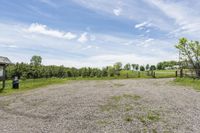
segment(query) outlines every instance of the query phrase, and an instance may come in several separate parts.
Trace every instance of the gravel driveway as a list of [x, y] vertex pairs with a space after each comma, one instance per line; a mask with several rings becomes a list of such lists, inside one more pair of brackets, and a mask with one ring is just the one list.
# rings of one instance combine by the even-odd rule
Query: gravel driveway
[[72, 133], [93, 133], [100, 132], [112, 133], [114, 132], [125, 133], [129, 132], [134, 133], [187, 133], [200, 133], [200, 93], [186, 87], [176, 86], [171, 83], [172, 79], [138, 79], [136, 80], [128, 80], [84, 81], [73, 81], [67, 84], [47, 87], [26, 92], [26, 93], [0, 97], [0, 133]]

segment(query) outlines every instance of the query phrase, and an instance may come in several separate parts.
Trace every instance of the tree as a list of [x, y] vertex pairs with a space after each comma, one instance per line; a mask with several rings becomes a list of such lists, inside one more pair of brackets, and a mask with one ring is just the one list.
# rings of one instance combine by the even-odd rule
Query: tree
[[140, 66], [140, 71], [145, 71], [145, 67], [144, 66]]
[[179, 41], [179, 42], [176, 46], [177, 49], [179, 50], [180, 58], [181, 61], [186, 62], [187, 66], [190, 68], [194, 69], [198, 78], [200, 77], [200, 45], [198, 41], [189, 41], [185, 38], [181, 38]]
[[175, 66], [179, 64], [177, 61], [162, 61], [164, 62], [159, 62], [157, 65], [157, 69], [160, 70], [164, 70], [166, 67], [173, 68], [173, 66]]
[[30, 64], [36, 66], [40, 66], [42, 62], [42, 57], [40, 56], [35, 55], [33, 56], [32, 57], [30, 61]]
[[115, 74], [115, 75], [120, 76], [120, 72], [122, 68], [122, 63], [120, 62], [118, 62], [114, 64]]
[[122, 68], [122, 63], [120, 62], [118, 62], [114, 64], [114, 66], [115, 70], [120, 71]]
[[133, 70], [137, 69], [136, 68], [136, 64], [131, 64]]
[[130, 70], [131, 69], [131, 65], [129, 63], [125, 65], [124, 68], [126, 70]]
[[111, 66], [110, 65], [107, 69], [108, 77], [113, 77], [114, 75], [114, 68]]
[[139, 64], [136, 64], [135, 68], [137, 72], [139, 69]]
[[102, 68], [101, 76], [104, 77], [108, 76], [107, 68]]
[[150, 68], [151, 71], [156, 70], [156, 66], [155, 65], [151, 65]]
[[161, 62], [157, 64], [157, 69], [159, 70], [163, 70], [164, 68], [162, 63]]
[[149, 70], [149, 64], [146, 65], [146, 70]]

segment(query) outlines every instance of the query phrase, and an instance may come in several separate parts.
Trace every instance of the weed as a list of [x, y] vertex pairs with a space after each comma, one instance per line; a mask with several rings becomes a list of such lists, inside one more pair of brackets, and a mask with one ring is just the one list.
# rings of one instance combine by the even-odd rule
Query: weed
[[133, 120], [132, 116], [128, 115], [126, 115], [124, 119], [126, 122], [132, 122]]
[[139, 100], [141, 97], [137, 95], [125, 94], [123, 94], [123, 97], [128, 99]]
[[156, 122], [160, 120], [160, 116], [159, 113], [154, 112], [156, 111], [150, 111], [145, 115], [139, 116], [137, 117], [140, 121], [141, 122], [146, 125], [146, 124], [151, 123], [152, 123]]
[[123, 84], [115, 83], [114, 86], [121, 87], [122, 86], [126, 86]]

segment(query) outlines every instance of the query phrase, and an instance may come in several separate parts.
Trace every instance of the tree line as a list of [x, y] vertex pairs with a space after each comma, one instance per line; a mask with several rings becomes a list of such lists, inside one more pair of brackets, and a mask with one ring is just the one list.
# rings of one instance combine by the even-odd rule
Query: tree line
[[[50, 78], [55, 77], [59, 78], [74, 77], [84, 77], [82, 78], [89, 77], [109, 77], [120, 76], [120, 71], [125, 70], [130, 71], [128, 70], [137, 71], [147, 71], [159, 69], [164, 69], [164, 67], [169, 66], [165, 64], [167, 63], [159, 63], [159, 67], [157, 67], [154, 65], [150, 65], [148, 64], [145, 66], [137, 64], [132, 64], [128, 63], [123, 66], [121, 62], [116, 63], [112, 66], [103, 67], [102, 69], [98, 68], [85, 67], [81, 68], [77, 68], [73, 67], [70, 68], [68, 67], [51, 65], [49, 66], [42, 65], [42, 57], [38, 56], [33, 56], [30, 61], [30, 63], [19, 63], [13, 64], [8, 66], [6, 70], [7, 72], [7, 79], [11, 79], [15, 76], [17, 76], [22, 79], [27, 79], [46, 78]], [[162, 67], [160, 67], [161, 64]]]

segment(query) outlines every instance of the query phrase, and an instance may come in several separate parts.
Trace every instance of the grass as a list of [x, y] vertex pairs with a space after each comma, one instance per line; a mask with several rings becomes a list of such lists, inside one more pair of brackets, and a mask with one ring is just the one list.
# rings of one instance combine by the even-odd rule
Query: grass
[[[148, 76], [147, 73], [149, 72], [145, 71], [139, 71], [141, 72], [136, 71], [132, 71], [122, 70], [120, 73], [120, 77], [122, 78], [152, 78], [152, 76]], [[156, 70], [154, 71], [156, 75], [155, 74], [156, 78], [171, 78], [176, 76], [175, 74], [176, 70]], [[149, 73], [151, 73], [150, 71]], [[128, 74], [128, 77], [127, 76]]]
[[144, 125], [148, 125], [146, 124], [151, 123], [156, 122], [160, 120], [160, 116], [159, 113], [158, 113], [154, 111], [149, 111], [146, 115], [138, 116], [137, 117], [139, 121], [140, 119], [140, 123], [141, 121]]
[[101, 105], [100, 107], [101, 111], [105, 112], [116, 111], [121, 110], [125, 110], [127, 112], [132, 110], [133, 108], [133, 106], [129, 104], [123, 104], [119, 103], [123, 100], [127, 100], [130, 101], [130, 99], [132, 103], [132, 101], [136, 101], [140, 99], [141, 97], [137, 95], [129, 94], [122, 94], [124, 95], [114, 96], [110, 97], [105, 105]]
[[177, 70], [158, 70], [154, 71], [156, 75], [155, 74], [156, 78], [172, 78], [176, 76], [175, 73]]
[[133, 121], [133, 117], [130, 115], [126, 115], [124, 119], [124, 121], [128, 122], [132, 122]]
[[196, 79], [188, 78], [176, 78], [174, 81], [176, 84], [186, 86], [190, 86], [194, 88], [195, 90], [200, 91], [200, 80]]
[[112, 123], [112, 121], [106, 120], [101, 120], [97, 121], [97, 124], [102, 126], [106, 126]]
[[[70, 81], [68, 79], [54, 78], [50, 78], [48, 79], [32, 79], [24, 80], [20, 80], [20, 85], [19, 87], [21, 88], [17, 89], [12, 89], [12, 81], [10, 81], [10, 80], [6, 82], [6, 88], [3, 90], [1, 90], [0, 95], [7, 95], [15, 93], [23, 92], [29, 90], [41, 87], [44, 87], [49, 85], [58, 84], [62, 84], [68, 82], [66, 81]], [[1, 82], [0, 84], [1, 86]]]
[[129, 99], [138, 100], [142, 97], [138, 95], [125, 94], [123, 94], [123, 97]]

